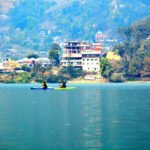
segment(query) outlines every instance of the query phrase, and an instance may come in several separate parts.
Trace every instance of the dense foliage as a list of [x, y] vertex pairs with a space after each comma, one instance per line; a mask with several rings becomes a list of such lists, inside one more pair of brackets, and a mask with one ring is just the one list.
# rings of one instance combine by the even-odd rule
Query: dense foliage
[[108, 59], [103, 57], [101, 60], [100, 65], [100, 71], [101, 75], [105, 78], [108, 78], [108, 80], [111, 76], [113, 72], [113, 68], [108, 60]]
[[[48, 57], [54, 62], [54, 66], [59, 66], [61, 48], [56, 44], [51, 45], [52, 41], [55, 40], [62, 41], [66, 39], [73, 40], [94, 40], [95, 33], [100, 30], [115, 35], [116, 30], [119, 26], [119, 41], [123, 42], [115, 46], [114, 49], [122, 58], [121, 64], [109, 61], [105, 58], [102, 58], [101, 63], [101, 73], [103, 77], [113, 81], [118, 80], [116, 81], [124, 80], [124, 77], [129, 78], [142, 78], [150, 76], [150, 40], [146, 40], [150, 33], [150, 17], [148, 17], [143, 20], [137, 22], [128, 27], [127, 26], [136, 21], [150, 14], [150, 1], [146, 0], [95, 0], [93, 3], [93, 0], [64, 0], [66, 1], [58, 0], [16, 0], [18, 1], [9, 0], [13, 3], [13, 7], [5, 8], [8, 11], [1, 11], [4, 9], [0, 9], [0, 56], [4, 57], [4, 56], [13, 58], [27, 56], [28, 52], [39, 51], [49, 51]], [[71, 66], [58, 70], [58, 74], [53, 73], [51, 67], [43, 67], [40, 65], [34, 65], [32, 69], [26, 66], [22, 66], [22, 70], [26, 72], [21, 74], [13, 73], [7, 78], [11, 82], [21, 82], [40, 81], [44, 80], [50, 82], [55, 82], [64, 79], [75, 78], [84, 74], [82, 70], [73, 69]], [[33, 55], [28, 55], [29, 58], [39, 56]], [[15, 71], [19, 70], [16, 67]], [[0, 8], [2, 7], [0, 3]], [[28, 72], [28, 75], [25, 73]]]
[[33, 54], [26, 55], [28, 56], [26, 57], [30, 59], [31, 58], [35, 58], [35, 59], [40, 57], [38, 55], [33, 53]]
[[61, 47], [59, 45], [54, 43], [54, 44], [51, 45], [51, 49], [49, 50], [48, 57], [53, 63], [53, 65], [59, 66], [60, 61]]
[[[0, 82], [11, 83], [25, 83], [36, 82], [40, 82], [45, 81], [49, 83], [58, 83], [64, 81], [66, 81], [80, 77], [85, 75], [85, 74], [82, 69], [78, 69], [71, 66], [66, 67], [62, 68], [60, 68], [57, 66], [56, 65], [51, 67], [51, 66], [44, 67], [39, 64], [34, 64], [33, 67], [29, 67], [25, 65], [24, 65], [20, 68], [16, 68], [12, 73], [4, 74], [0, 74]], [[21, 72], [17, 72], [20, 71], [21, 69]]]
[[78, 40], [94, 40], [94, 36], [97, 31], [104, 31], [108, 33], [114, 33], [118, 27], [126, 26], [139, 19], [150, 14], [150, 1], [146, 0], [98, 0], [92, 1], [94, 0], [56, 0], [16, 0], [18, 1], [8, 0], [14, 4], [14, 7], [8, 8], [4, 8], [10, 10], [6, 12], [1, 11], [4, 9], [0, 9], [1, 20], [0, 25], [0, 51], [2, 50], [9, 53], [9, 49], [16, 49], [22, 57], [22, 51], [34, 50], [39, 51], [46, 50], [48, 51], [52, 41], [54, 37], [60, 37], [61, 41], [65, 39]]
[[116, 45], [114, 49], [115, 49], [122, 58], [122, 66], [124, 74], [127, 77], [134, 77], [138, 78], [143, 77], [146, 72], [147, 75], [150, 74], [150, 39], [148, 38], [150, 35], [150, 17], [148, 17], [136, 23], [135, 23], [131, 26], [130, 27], [121, 29], [120, 32], [122, 36], [123, 38], [124, 36], [124, 41], [122, 44]]
[[69, 75], [69, 78], [76, 78], [82, 76], [86, 75], [85, 74], [85, 73], [82, 69], [76, 68], [75, 68], [72, 66], [67, 66], [69, 67], [65, 67], [60, 70], [60, 74], [64, 74]]

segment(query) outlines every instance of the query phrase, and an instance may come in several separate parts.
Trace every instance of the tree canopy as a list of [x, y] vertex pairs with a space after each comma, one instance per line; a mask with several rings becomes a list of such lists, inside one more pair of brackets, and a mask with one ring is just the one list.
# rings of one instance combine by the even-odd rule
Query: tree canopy
[[35, 59], [40, 57], [36, 54], [32, 53], [33, 54], [30, 54], [26, 57], [30, 59], [31, 58], [35, 58]]
[[122, 65], [123, 71], [126, 76], [139, 77], [141, 76], [143, 71], [150, 72], [147, 62], [149, 63], [150, 55], [150, 50], [149, 52], [150, 46], [150, 41], [148, 38], [150, 35], [150, 16], [146, 18], [137, 22], [130, 26], [121, 30], [120, 31], [122, 37], [124, 37], [124, 41], [120, 44], [116, 45], [114, 48], [122, 58]]
[[100, 72], [102, 76], [109, 79], [111, 76], [113, 72], [113, 68], [109, 62], [108, 59], [103, 57], [101, 60], [100, 65]]

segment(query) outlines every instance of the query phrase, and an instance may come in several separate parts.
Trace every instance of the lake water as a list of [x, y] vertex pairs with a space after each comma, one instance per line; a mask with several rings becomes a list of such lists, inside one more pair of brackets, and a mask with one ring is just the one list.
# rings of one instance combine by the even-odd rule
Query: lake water
[[[74, 84], [69, 86], [77, 86], [76, 90], [61, 91], [53, 90], [40, 91], [36, 90], [29, 90], [34, 85], [28, 84], [23, 85], [21, 84], [0, 84], [0, 150], [131, 150], [150, 150], [150, 84], [111, 84], [107, 84]], [[49, 84], [49, 86], [57, 86], [54, 84]]]

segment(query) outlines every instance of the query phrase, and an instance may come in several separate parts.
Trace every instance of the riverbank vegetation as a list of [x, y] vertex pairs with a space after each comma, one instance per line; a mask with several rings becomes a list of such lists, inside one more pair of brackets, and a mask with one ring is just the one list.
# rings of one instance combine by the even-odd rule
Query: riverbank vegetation
[[[102, 56], [100, 63], [100, 72], [101, 76], [105, 78], [111, 82], [119, 82], [139, 80], [150, 80], [150, 16], [140, 21], [139, 21], [128, 27], [118, 29], [119, 34], [122, 41], [114, 47], [113, 52], [114, 54], [118, 54], [120, 57], [116, 56], [117, 59], [108, 59], [107, 55]], [[15, 70], [8, 74], [7, 73], [1, 74], [0, 78], [0, 82], [13, 83], [20, 83], [39, 82], [44, 81], [53, 83], [55, 82], [59, 82], [63, 80], [67, 81], [70, 80], [85, 76], [86, 74], [82, 69], [78, 69], [71, 66], [65, 67], [60, 67], [60, 61], [61, 47], [56, 44], [52, 44], [48, 54], [48, 58], [52, 61], [52, 66], [47, 66], [45, 67], [39, 64], [35, 64], [31, 67], [24, 65], [20, 68], [15, 68]], [[29, 54], [27, 58], [35, 57], [37, 59], [38, 55]]]
[[150, 16], [140, 21], [135, 23], [129, 27], [125, 28], [122, 28], [118, 30], [120, 35], [120, 40], [122, 37], [123, 41], [123, 42], [115, 46], [113, 51], [117, 53], [121, 56], [121, 60], [120, 62], [109, 60], [108, 62], [107, 58], [102, 58], [101, 61], [101, 72], [102, 76], [106, 78], [110, 81], [119, 82], [117, 81], [134, 80], [150, 80]]
[[19, 70], [15, 70], [12, 72], [8, 74], [7, 73], [3, 74], [1, 74], [0, 78], [0, 82], [7, 83], [23, 83], [38, 82], [45, 81], [49, 83], [54, 83], [64, 81], [62, 80], [66, 81], [78, 78], [78, 77], [82, 77], [86, 74], [80, 69], [76, 69], [71, 66], [64, 68], [60, 68], [56, 66], [57, 67], [43, 67], [39, 65], [35, 65], [35, 66], [31, 68], [26, 66], [23, 66], [22, 69], [23, 71], [19, 72]]

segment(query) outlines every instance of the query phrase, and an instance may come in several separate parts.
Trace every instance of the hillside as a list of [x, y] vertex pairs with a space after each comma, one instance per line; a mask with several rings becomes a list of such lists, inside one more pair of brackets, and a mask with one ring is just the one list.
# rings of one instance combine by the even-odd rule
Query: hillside
[[145, 17], [150, 14], [150, 1], [144, 0], [95, 0], [93, 4], [93, 0], [56, 0], [58, 1], [52, 0], [9, 0], [5, 1], [3, 0], [0, 4], [0, 20], [1, 18], [0, 27], [0, 37], [1, 41], [3, 41], [0, 45], [0, 52], [16, 47], [20, 49], [43, 50], [48, 50], [50, 46], [51, 42], [54, 37], [58, 36], [62, 39], [83, 40], [94, 40], [94, 36], [96, 32], [100, 30], [115, 35], [117, 28], [127, 26], [135, 21]]
[[122, 43], [118, 45], [116, 45], [115, 49], [122, 58], [122, 60], [120, 68], [116, 70], [114, 68], [114, 72], [122, 73], [128, 78], [133, 78], [131, 79], [138, 78], [142, 78], [148, 80], [150, 80], [150, 37], [150, 16], [146, 18], [137, 22], [126, 28], [122, 29], [121, 35], [125, 37], [124, 43]]

